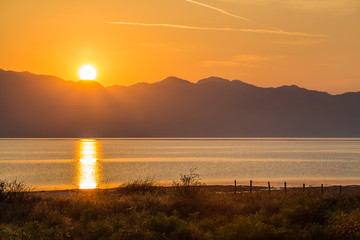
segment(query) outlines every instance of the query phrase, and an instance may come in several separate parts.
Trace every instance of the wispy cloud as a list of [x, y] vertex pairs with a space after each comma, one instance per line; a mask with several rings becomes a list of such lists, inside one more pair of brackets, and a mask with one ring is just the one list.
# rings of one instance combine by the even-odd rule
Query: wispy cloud
[[338, 14], [343, 14], [352, 13], [356, 11], [360, 6], [360, 0], [285, 0], [287, 1], [281, 0], [240, 0], [242, 1], [236, 0], [220, 0], [226, 2], [230, 2], [244, 5], [255, 5], [263, 7], [274, 6], [305, 11], [318, 12], [332, 12]]
[[193, 45], [189, 45], [183, 44], [179, 45], [175, 44], [165, 44], [144, 42], [141, 42], [137, 43], [137, 46], [145, 48], [156, 48], [157, 50], [161, 49], [168, 52], [180, 52], [184, 50], [193, 49], [197, 48], [199, 46]]
[[226, 61], [210, 60], [206, 60], [202, 62], [203, 66], [208, 67], [221, 66], [230, 67], [234, 66], [238, 66], [240, 65], [239, 62], [231, 61]]
[[270, 58], [266, 56], [258, 55], [238, 55], [234, 57], [233, 56], [233, 61], [240, 62], [259, 62], [266, 61], [270, 60]]
[[191, 3], [207, 8], [214, 10], [231, 17], [245, 21], [251, 23], [265, 27], [275, 30], [283, 31], [281, 29], [269, 26], [268, 26], [264, 24], [259, 23], [248, 18], [243, 17], [235, 14], [233, 14], [223, 9], [210, 5], [202, 3], [192, 0], [184, 0], [187, 2]]
[[248, 22], [252, 23], [257, 24], [256, 22], [247, 18], [236, 15], [228, 12], [222, 9], [209, 5], [195, 1], [191, 0], [184, 0], [187, 2], [195, 4], [201, 6], [211, 9], [212, 9], [228, 16], [242, 20]]
[[230, 67], [234, 66], [238, 66], [248, 68], [264, 68], [266, 67], [268, 62], [271, 62], [275, 60], [284, 59], [284, 56], [276, 55], [272, 56], [268, 56], [251, 54], [240, 54], [242, 55], [237, 55], [228, 60], [206, 60], [202, 62], [205, 67], [222, 66]]
[[359, 6], [360, 2], [357, 0], [328, 0], [324, 1], [320, 0], [313, 1], [315, 0], [290, 0], [288, 1], [287, 2], [287, 7], [301, 10], [305, 11], [326, 12], [334, 12], [338, 14], [341, 13], [351, 13], [355, 11]]
[[275, 44], [288, 45], [305, 46], [310, 46], [320, 44], [324, 42], [326, 40], [322, 39], [302, 39], [304, 40], [290, 41], [278, 41], [272, 42]]
[[129, 22], [105, 22], [110, 24], [129, 25], [141, 26], [154, 27], [160, 27], [177, 28], [181, 29], [200, 30], [221, 31], [245, 32], [252, 33], [262, 33], [271, 34], [284, 35], [293, 36], [314, 37], [328, 37], [328, 35], [322, 34], [316, 34], [300, 32], [292, 32], [280, 30], [262, 29], [257, 29], [235, 28], [231, 28], [225, 27], [227, 28], [203, 27], [192, 26], [182, 25], [171, 24], [159, 23], [149, 23]]

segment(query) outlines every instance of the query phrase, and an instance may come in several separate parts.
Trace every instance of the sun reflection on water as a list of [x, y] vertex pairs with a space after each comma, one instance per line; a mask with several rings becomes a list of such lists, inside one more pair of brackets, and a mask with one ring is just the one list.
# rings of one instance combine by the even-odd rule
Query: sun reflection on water
[[98, 144], [96, 140], [90, 139], [80, 139], [78, 147], [78, 169], [77, 173], [78, 177], [78, 185], [80, 189], [93, 189], [97, 187], [99, 182], [100, 170], [98, 159], [99, 152], [98, 148]]

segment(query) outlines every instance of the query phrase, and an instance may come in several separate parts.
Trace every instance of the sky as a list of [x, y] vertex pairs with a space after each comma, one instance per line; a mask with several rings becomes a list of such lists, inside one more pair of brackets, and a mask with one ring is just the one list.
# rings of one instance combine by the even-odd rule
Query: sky
[[310, 89], [325, 91], [334, 94], [352, 91], [360, 91], [360, 0], [354, 0], [107, 0], [61, 0], [0, 0], [0, 68], [15, 71], [27, 71], [39, 74], [54, 75], [67, 80], [79, 81], [78, 70], [83, 64], [92, 64], [98, 71], [97, 81], [105, 86], [116, 85], [130, 85], [140, 82], [157, 82], [169, 76], [176, 76], [194, 82], [206, 77], [213, 76], [239, 80], [262, 87], [273, 87], [293, 84]]

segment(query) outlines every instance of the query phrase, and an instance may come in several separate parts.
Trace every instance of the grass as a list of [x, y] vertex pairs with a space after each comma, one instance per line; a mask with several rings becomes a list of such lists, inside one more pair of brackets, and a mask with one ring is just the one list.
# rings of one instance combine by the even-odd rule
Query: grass
[[125, 183], [123, 184], [117, 189], [118, 193], [128, 194], [137, 193], [141, 194], [142, 193], [155, 192], [160, 190], [158, 184], [152, 179], [147, 179], [143, 180], [139, 179], [134, 181]]
[[1, 181], [0, 182], [0, 201], [20, 201], [25, 199], [29, 194], [32, 189], [33, 188], [27, 187], [25, 183], [14, 180], [13, 182]]
[[[322, 196], [318, 190], [314, 188], [303, 193], [301, 189], [290, 189], [285, 195], [283, 191], [274, 191], [270, 194], [265, 191], [256, 191], [252, 194], [245, 192], [233, 194], [230, 187], [206, 187], [199, 182], [198, 177], [193, 171], [189, 174], [183, 176], [170, 187], [161, 187], [152, 180], [136, 181], [125, 184], [118, 189], [98, 190], [81, 190], [70, 192], [67, 196], [33, 193], [28, 193], [28, 188], [18, 183], [7, 183], [1, 188], [0, 197], [0, 239], [144, 239], [206, 239], [210, 240], [255, 239], [360, 239], [360, 193], [353, 191], [345, 191], [340, 196], [336, 190], [326, 189], [326, 195]], [[22, 192], [25, 194], [11, 194], [13, 190], [18, 193]], [[12, 189], [8, 186], [18, 186]]]

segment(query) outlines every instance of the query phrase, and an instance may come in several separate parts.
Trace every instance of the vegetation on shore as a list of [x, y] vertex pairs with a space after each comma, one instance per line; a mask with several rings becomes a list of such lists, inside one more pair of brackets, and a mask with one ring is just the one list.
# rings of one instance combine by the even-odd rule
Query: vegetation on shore
[[274, 191], [269, 194], [267, 191], [257, 191], [252, 194], [246, 192], [235, 194], [229, 189], [223, 189], [207, 187], [199, 183], [197, 174], [191, 173], [182, 176], [180, 180], [174, 183], [172, 187], [161, 187], [151, 180], [137, 181], [125, 184], [116, 189], [100, 190], [77, 190], [66, 196], [32, 193], [21, 183], [0, 182], [0, 239], [151, 239], [212, 239], [216, 240], [249, 239], [360, 239], [360, 194], [354, 192], [341, 195], [333, 193], [328, 193], [323, 196], [316, 190], [308, 190], [304, 193], [300, 190], [289, 190], [286, 194], [281, 191]]

